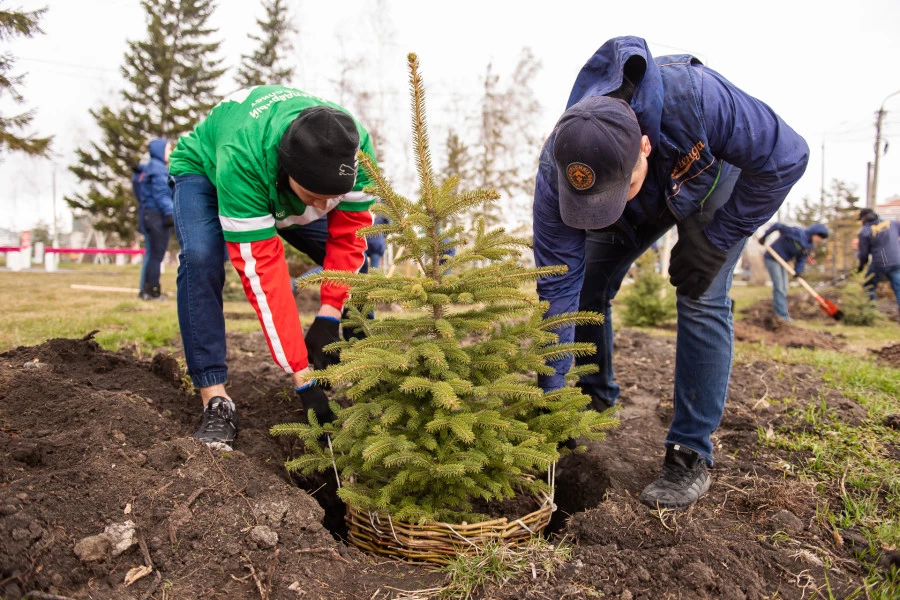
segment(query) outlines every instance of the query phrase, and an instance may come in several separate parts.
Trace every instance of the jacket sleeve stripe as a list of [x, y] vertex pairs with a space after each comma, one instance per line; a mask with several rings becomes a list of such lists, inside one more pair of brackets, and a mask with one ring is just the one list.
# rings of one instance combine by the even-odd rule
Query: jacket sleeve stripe
[[227, 232], [246, 232], [260, 230], [275, 227], [275, 219], [273, 215], [268, 215], [246, 218], [237, 218], [227, 217], [220, 215], [219, 218], [222, 229]]
[[257, 259], [253, 256], [251, 243], [241, 243], [238, 248], [244, 264], [243, 273], [253, 294], [258, 313], [268, 340], [273, 357], [278, 364], [289, 374], [293, 372], [278, 333], [270, 307], [259, 276], [257, 272]]

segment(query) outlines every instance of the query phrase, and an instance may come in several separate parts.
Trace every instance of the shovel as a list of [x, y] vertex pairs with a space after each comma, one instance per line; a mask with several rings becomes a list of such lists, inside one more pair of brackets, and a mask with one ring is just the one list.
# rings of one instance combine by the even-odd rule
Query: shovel
[[803, 279], [795, 274], [795, 270], [766, 243], [764, 246], [766, 250], [781, 266], [785, 268], [790, 275], [794, 276], [804, 289], [815, 299], [819, 306], [828, 316], [838, 320], [843, 319], [843, 312], [832, 302], [824, 298], [820, 295]]

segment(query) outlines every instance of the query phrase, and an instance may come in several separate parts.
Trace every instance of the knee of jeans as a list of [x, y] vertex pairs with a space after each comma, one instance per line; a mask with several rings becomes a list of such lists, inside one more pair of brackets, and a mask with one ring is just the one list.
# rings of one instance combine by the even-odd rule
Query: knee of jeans
[[204, 268], [223, 269], [224, 260], [227, 260], [227, 256], [223, 256], [223, 251], [219, 244], [204, 245], [200, 244], [190, 246], [183, 246], [179, 255], [180, 264], [195, 268]]

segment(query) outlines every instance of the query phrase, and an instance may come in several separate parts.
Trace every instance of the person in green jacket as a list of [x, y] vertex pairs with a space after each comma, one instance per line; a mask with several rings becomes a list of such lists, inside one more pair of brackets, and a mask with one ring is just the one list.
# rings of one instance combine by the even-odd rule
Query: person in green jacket
[[222, 291], [225, 279], [224, 261], [229, 257], [240, 276], [247, 298], [256, 310], [274, 360], [291, 377], [305, 409], [313, 409], [320, 423], [333, 418], [323, 389], [307, 382], [310, 368], [322, 368], [336, 359], [321, 348], [339, 339], [339, 326], [347, 286], [324, 284], [321, 289], [321, 308], [304, 338], [288, 272], [282, 239], [303, 252], [326, 269], [358, 272], [366, 263], [366, 241], [356, 233], [373, 222], [372, 199], [361, 191], [369, 182], [356, 160], [359, 149], [375, 158], [369, 133], [344, 108], [299, 90], [281, 86], [258, 86], [240, 91], [224, 100], [189, 134], [181, 138], [169, 161], [174, 181], [175, 227], [181, 249], [177, 280], [179, 324], [189, 373], [205, 405], [200, 427], [194, 437], [214, 446], [230, 447], [236, 437], [239, 422], [234, 402], [224, 387], [228, 377]]

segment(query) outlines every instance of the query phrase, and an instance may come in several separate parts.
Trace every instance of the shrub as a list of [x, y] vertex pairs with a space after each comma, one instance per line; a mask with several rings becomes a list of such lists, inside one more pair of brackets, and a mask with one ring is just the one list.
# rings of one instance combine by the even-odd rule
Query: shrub
[[671, 320], [676, 316], [676, 305], [674, 289], [668, 283], [667, 279], [656, 271], [656, 253], [648, 250], [635, 261], [636, 273], [634, 283], [626, 290], [621, 300], [624, 306], [623, 321], [628, 326], [654, 327]]

